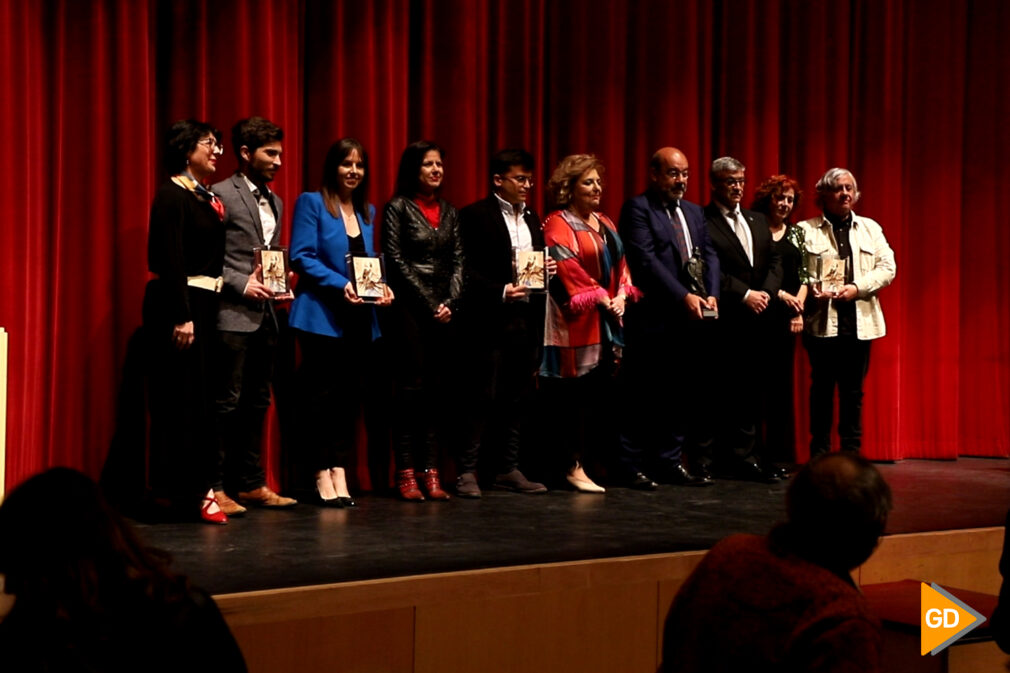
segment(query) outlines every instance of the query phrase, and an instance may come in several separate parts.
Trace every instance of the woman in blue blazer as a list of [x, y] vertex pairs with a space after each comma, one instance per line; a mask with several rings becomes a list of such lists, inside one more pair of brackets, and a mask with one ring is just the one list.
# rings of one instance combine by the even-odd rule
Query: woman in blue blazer
[[369, 351], [380, 333], [374, 306], [388, 305], [394, 296], [387, 286], [382, 297], [370, 305], [356, 294], [348, 271], [347, 254], [374, 256], [373, 233], [375, 210], [366, 200], [368, 177], [368, 156], [359, 142], [345, 137], [331, 146], [325, 159], [321, 191], [301, 194], [294, 207], [290, 262], [299, 275], [296, 298], [291, 308], [289, 324], [296, 329], [302, 355], [302, 388], [304, 392], [301, 445], [305, 447], [304, 461], [314, 466], [317, 493], [322, 505], [342, 507], [355, 505], [348, 489], [345, 469], [353, 449], [357, 414], [361, 403], [367, 399]]

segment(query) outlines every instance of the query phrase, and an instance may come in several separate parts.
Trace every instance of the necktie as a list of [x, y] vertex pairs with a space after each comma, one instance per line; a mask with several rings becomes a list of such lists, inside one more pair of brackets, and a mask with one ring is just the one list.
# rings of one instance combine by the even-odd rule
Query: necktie
[[681, 264], [685, 264], [690, 257], [691, 253], [687, 248], [687, 244], [682, 224], [682, 216], [679, 200], [673, 202], [673, 211], [670, 215], [671, 222], [674, 234], [674, 241], [680, 256]]
[[753, 266], [753, 259], [745, 229], [746, 225], [743, 220], [741, 213], [736, 209], [732, 214], [734, 230], [736, 236], [739, 240], [742, 247], [748, 259]]

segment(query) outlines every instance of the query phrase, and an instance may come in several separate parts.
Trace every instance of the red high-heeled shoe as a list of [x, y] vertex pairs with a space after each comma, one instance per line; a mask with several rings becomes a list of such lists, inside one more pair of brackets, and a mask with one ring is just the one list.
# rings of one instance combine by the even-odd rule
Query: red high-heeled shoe
[[[207, 523], [223, 525], [228, 523], [227, 515], [222, 511], [215, 498], [213, 489], [204, 496], [202, 506], [200, 512], [200, 517], [202, 521]], [[217, 507], [217, 511], [213, 512], [209, 511], [211, 507]]]

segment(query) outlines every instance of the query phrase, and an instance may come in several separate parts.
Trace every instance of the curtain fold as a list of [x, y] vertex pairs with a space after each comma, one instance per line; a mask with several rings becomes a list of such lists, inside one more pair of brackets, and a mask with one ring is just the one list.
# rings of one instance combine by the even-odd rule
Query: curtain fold
[[[487, 194], [487, 157], [502, 146], [526, 146], [538, 160], [534, 206], [547, 212], [546, 182], [557, 160], [572, 152], [595, 152], [607, 166], [603, 210], [616, 218], [623, 200], [645, 188], [651, 151], [668, 144], [683, 148], [691, 163], [690, 201], [709, 201], [708, 163], [727, 153], [748, 165], [747, 202], [764, 176], [782, 171], [798, 177], [807, 195], [799, 216], [816, 214], [812, 185], [827, 167], [844, 166], [854, 171], [863, 194], [856, 211], [881, 223], [898, 259], [898, 280], [881, 294], [889, 335], [874, 345], [864, 409], [866, 455], [878, 459], [1010, 456], [1010, 284], [1005, 277], [1010, 241], [1005, 213], [1010, 142], [1010, 63], [1000, 51], [1010, 8], [998, 0], [964, 2], [748, 0], [619, 3], [577, 0], [379, 0], [370, 3], [312, 0], [0, 0], [0, 128], [5, 129], [5, 161], [0, 162], [0, 182], [7, 187], [0, 253], [0, 324], [10, 332], [7, 458], [8, 486], [49, 465], [68, 464], [97, 475], [114, 430], [115, 401], [128, 338], [140, 324], [149, 202], [159, 181], [163, 130], [175, 119], [196, 116], [224, 130], [227, 153], [219, 168], [222, 179], [236, 167], [228, 131], [237, 119], [259, 113], [285, 128], [284, 166], [274, 186], [285, 203], [284, 240], [288, 240], [291, 209], [299, 192], [317, 189], [325, 151], [339, 136], [357, 136], [371, 153], [371, 201], [380, 209], [392, 190], [399, 154], [406, 143], [426, 136], [446, 147], [446, 198], [460, 207]], [[806, 459], [806, 362], [797, 354], [797, 457]], [[272, 419], [267, 457], [276, 480], [279, 435]]]

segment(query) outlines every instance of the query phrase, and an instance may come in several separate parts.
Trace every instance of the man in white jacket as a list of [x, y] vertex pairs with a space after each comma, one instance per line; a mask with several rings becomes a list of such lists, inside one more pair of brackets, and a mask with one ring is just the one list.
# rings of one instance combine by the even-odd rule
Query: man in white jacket
[[863, 382], [868, 370], [871, 341], [885, 335], [886, 329], [877, 293], [892, 282], [896, 273], [894, 255], [877, 221], [854, 214], [853, 208], [860, 195], [855, 177], [845, 168], [831, 168], [816, 183], [817, 201], [824, 214], [799, 224], [805, 235], [805, 251], [808, 258], [845, 260], [845, 279], [841, 288], [820, 287], [814, 281], [812, 297], [807, 303], [804, 342], [811, 362], [810, 423], [812, 456], [829, 451], [835, 386], [839, 395], [839, 419], [838, 430], [842, 450], [858, 452], [861, 447]]

